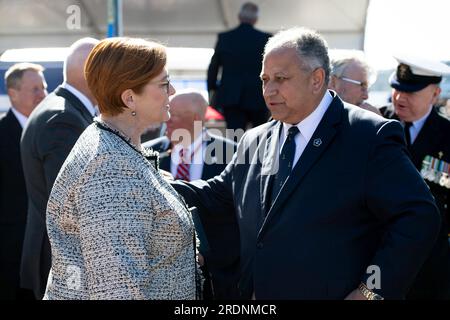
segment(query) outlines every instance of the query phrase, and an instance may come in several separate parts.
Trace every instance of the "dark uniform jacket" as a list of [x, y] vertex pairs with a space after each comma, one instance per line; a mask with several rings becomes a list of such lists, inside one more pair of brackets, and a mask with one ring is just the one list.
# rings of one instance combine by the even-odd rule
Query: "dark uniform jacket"
[[27, 196], [21, 161], [20, 148], [20, 139], [22, 131], [22, 127], [17, 119], [11, 109], [0, 119], [0, 300], [9, 299], [16, 299], [19, 287], [19, 274], [23, 240], [25, 228], [27, 208]]
[[[444, 171], [447, 167], [444, 163], [450, 163], [450, 121], [439, 115], [437, 111], [433, 109], [424, 124], [413, 144], [408, 149], [412, 161], [415, 166], [421, 173], [428, 185], [435, 199], [437, 205], [440, 210], [442, 219], [442, 224], [438, 239], [430, 256], [423, 266], [407, 298], [435, 299], [444, 298], [450, 298], [450, 247], [448, 243], [447, 235], [450, 231], [448, 227], [450, 196], [450, 188], [441, 185], [435, 175], [436, 180], [430, 181], [428, 173], [430, 165], [434, 165], [438, 171]], [[385, 117], [398, 120], [392, 105], [380, 108], [380, 110]]]
[[[258, 110], [264, 112], [266, 111], [266, 106], [262, 95], [260, 75], [262, 63], [262, 54], [266, 43], [271, 35], [255, 29], [252, 25], [243, 23], [236, 28], [232, 30], [219, 34], [217, 44], [208, 69], [207, 78], [207, 82], [208, 90], [217, 90], [215, 98], [212, 104], [222, 110], [228, 107], [238, 107], [248, 110]], [[220, 82], [218, 81], [219, 69], [222, 68], [222, 74]]]

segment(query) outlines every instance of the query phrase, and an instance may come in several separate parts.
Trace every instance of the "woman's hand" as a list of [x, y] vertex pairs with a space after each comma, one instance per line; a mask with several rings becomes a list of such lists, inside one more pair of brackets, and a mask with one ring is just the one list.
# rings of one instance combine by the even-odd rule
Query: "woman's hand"
[[205, 262], [204, 259], [204, 258], [198, 251], [197, 253], [197, 263], [201, 266], [203, 266]]
[[174, 181], [174, 177], [173, 176], [170, 172], [160, 169], [160, 173], [164, 179], [168, 180], [169, 181]]

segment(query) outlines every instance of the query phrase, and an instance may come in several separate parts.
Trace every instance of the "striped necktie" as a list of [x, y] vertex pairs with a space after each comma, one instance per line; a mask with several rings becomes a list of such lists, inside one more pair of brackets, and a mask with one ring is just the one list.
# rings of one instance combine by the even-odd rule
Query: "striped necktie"
[[186, 159], [187, 155], [185, 154], [187, 150], [183, 148], [179, 150], [179, 155], [180, 161], [178, 165], [176, 174], [175, 179], [178, 180], [190, 181], [190, 177], [189, 170], [191, 159]]
[[295, 136], [300, 132], [297, 126], [293, 126], [288, 130], [288, 134], [280, 155], [279, 162], [279, 166], [278, 171], [273, 179], [272, 184], [271, 201], [272, 205], [281, 189], [287, 179], [292, 171], [295, 153], [296, 149]]

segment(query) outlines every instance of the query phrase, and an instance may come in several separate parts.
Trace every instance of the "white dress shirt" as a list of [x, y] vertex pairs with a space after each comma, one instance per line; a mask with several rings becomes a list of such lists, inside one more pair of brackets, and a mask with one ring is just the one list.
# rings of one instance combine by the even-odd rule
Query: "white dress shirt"
[[410, 143], [413, 144], [421, 130], [426, 120], [430, 114], [432, 110], [432, 107], [431, 104], [429, 110], [426, 115], [419, 119], [413, 122], [409, 129], [411, 141]]
[[[189, 177], [191, 181], [194, 180], [201, 179], [203, 170], [204, 162], [204, 155], [206, 151], [206, 141], [203, 141], [205, 131], [203, 131], [189, 147], [185, 148], [185, 152], [189, 155], [188, 158], [191, 157], [192, 161], [189, 167]], [[180, 157], [179, 153], [183, 146], [182, 144], [176, 144], [171, 153], [171, 174], [175, 177], [177, 172], [177, 168], [180, 162]]]
[[[299, 129], [299, 133], [295, 136], [296, 150], [293, 164], [292, 168], [294, 168], [299, 159], [310, 140], [320, 122], [332, 101], [333, 98], [329, 91], [327, 91], [319, 104], [313, 112], [307, 117], [296, 125]], [[293, 126], [293, 125], [287, 123], [283, 123], [282, 130], [280, 136], [279, 145], [280, 147], [278, 152], [281, 153], [282, 147], [286, 140], [289, 128]]]
[[[294, 168], [312, 136], [327, 110], [333, 99], [333, 98], [329, 91], [327, 90], [318, 106], [316, 108], [310, 115], [296, 125], [299, 129], [299, 133], [295, 136], [296, 150], [294, 158], [294, 162], [292, 168]], [[281, 151], [288, 134], [288, 130], [293, 126], [292, 124], [282, 123], [281, 133], [278, 146], [279, 146], [278, 154], [282, 152]], [[253, 292], [251, 300], [256, 300], [255, 296], [255, 292]]]
[[66, 82], [65, 82], [60, 86], [63, 88], [67, 90], [76, 96], [82, 103], [93, 117], [94, 117], [99, 114], [98, 113], [92, 102], [81, 92]]
[[28, 118], [29, 117], [27, 117], [21, 113], [16, 109], [13, 107], [11, 107], [11, 109], [16, 118], [20, 124], [23, 130], [27, 122]]

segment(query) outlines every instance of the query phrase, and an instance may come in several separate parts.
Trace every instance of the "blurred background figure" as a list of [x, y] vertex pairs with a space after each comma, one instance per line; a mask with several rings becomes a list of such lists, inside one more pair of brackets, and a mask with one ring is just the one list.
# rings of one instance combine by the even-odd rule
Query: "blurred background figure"
[[[271, 34], [256, 30], [254, 26], [258, 19], [258, 6], [252, 2], [243, 3], [238, 17], [241, 24], [235, 29], [219, 34], [214, 53], [211, 59], [207, 74], [207, 86], [210, 97], [210, 104], [224, 114], [228, 129], [236, 129], [240, 128], [244, 130], [250, 125], [254, 127], [266, 122], [269, 116], [268, 111], [263, 99], [259, 75], [261, 71], [263, 50], [266, 43]], [[218, 77], [220, 70], [221, 74], [220, 80]]]
[[377, 108], [364, 101], [368, 99], [368, 90], [371, 82], [375, 82], [370, 78], [373, 72], [361, 52], [354, 50], [343, 53], [335, 53], [331, 60], [331, 75], [329, 84], [329, 88], [335, 91], [343, 101], [359, 106], [363, 108], [381, 115]]
[[[147, 142], [144, 146], [151, 147], [160, 152], [160, 168], [170, 172], [177, 179], [188, 181], [199, 179], [207, 180], [221, 173], [229, 162], [236, 148], [236, 144], [232, 141], [213, 134], [204, 127], [208, 104], [202, 94], [193, 90], [186, 89], [173, 96], [170, 102], [170, 119], [167, 123], [167, 136]], [[194, 215], [194, 221], [197, 232], [201, 241], [200, 252], [204, 258], [205, 264], [202, 269], [205, 276], [204, 299], [238, 299], [237, 279], [239, 259], [239, 233], [235, 213], [225, 217], [214, 217]]]
[[0, 253], [0, 300], [9, 299], [26, 299], [30, 293], [20, 288], [19, 281], [20, 265], [27, 210], [27, 196], [21, 160], [20, 145], [21, 134], [30, 114], [34, 109], [47, 95], [46, 89], [47, 85], [43, 73], [44, 69], [41, 65], [28, 63], [19, 63], [10, 67], [5, 74], [5, 83], [11, 106], [7, 113], [0, 118]]
[[414, 57], [403, 56], [397, 57], [398, 65], [396, 71], [392, 74], [389, 81], [392, 88], [392, 104], [379, 109], [385, 117], [401, 121], [404, 127], [406, 143], [412, 161], [423, 177], [431, 190], [441, 214], [442, 222], [439, 236], [429, 257], [424, 264], [406, 299], [450, 299], [450, 249], [447, 236], [450, 231], [448, 224], [450, 205], [450, 121], [439, 114], [433, 106], [437, 101], [441, 92], [440, 85], [443, 75], [450, 74], [450, 67], [440, 62]]
[[63, 76], [65, 82], [45, 98], [42, 102], [32, 113], [22, 135], [21, 144], [22, 162], [28, 197], [28, 209], [21, 266], [21, 287], [28, 289], [33, 289], [36, 299], [41, 299], [44, 293], [51, 264], [51, 251], [46, 229], [46, 210], [48, 198], [55, 179], [63, 163], [80, 135], [92, 121], [96, 113], [95, 105], [96, 101], [89, 89], [83, 73], [84, 64], [88, 55], [98, 40], [91, 38], [84, 38], [73, 43], [64, 64]]
[[[22, 120], [26, 120], [34, 109], [47, 95], [47, 85], [43, 73], [44, 69], [41, 65], [32, 63], [19, 63], [10, 67], [5, 74], [5, 82], [7, 91], [11, 104], [11, 110], [18, 119], [23, 128], [27, 122]], [[21, 115], [26, 118], [22, 119]]]

